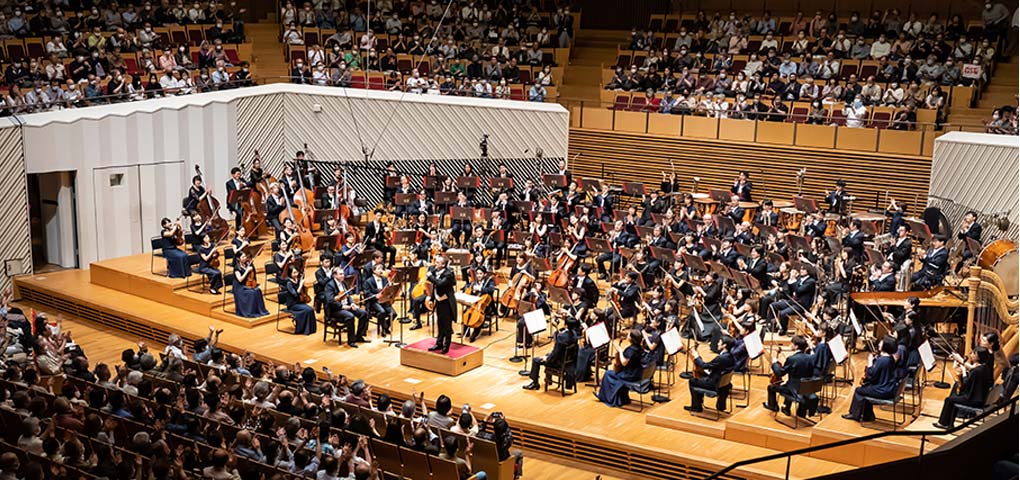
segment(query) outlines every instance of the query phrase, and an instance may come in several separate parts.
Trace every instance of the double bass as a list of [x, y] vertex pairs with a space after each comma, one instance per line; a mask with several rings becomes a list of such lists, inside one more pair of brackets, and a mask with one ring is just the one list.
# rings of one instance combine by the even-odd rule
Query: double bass
[[310, 228], [306, 228], [306, 225], [310, 227], [311, 221], [303, 211], [304, 207], [298, 208], [291, 206], [295, 203], [291, 199], [287, 194], [286, 188], [280, 188], [289, 207], [279, 214], [281, 223], [286, 218], [290, 218], [294, 223], [298, 232], [295, 242], [302, 251], [311, 251], [314, 247], [315, 240]]
[[[205, 197], [205, 201], [201, 201], [197, 204], [197, 208], [200, 214], [207, 225], [208, 233], [213, 237], [219, 237], [223, 236], [224, 232], [229, 232], [230, 228], [228, 222], [219, 215], [220, 202], [214, 198], [210, 190]], [[203, 177], [200, 166], [196, 164], [195, 167], [196, 174], [201, 178]]]

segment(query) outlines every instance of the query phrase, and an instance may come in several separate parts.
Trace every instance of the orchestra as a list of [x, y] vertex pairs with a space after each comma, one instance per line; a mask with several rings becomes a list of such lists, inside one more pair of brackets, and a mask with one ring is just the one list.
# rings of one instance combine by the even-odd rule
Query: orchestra
[[[896, 224], [892, 230], [853, 213], [854, 201], [842, 179], [819, 202], [820, 207], [801, 211], [805, 197], [753, 199], [750, 175], [745, 171], [711, 196], [694, 191], [685, 191], [675, 172], [663, 172], [661, 184], [648, 192], [627, 192], [603, 179], [575, 178], [562, 160], [545, 176], [519, 178], [505, 162], [492, 171], [467, 164], [448, 175], [432, 163], [425, 174], [403, 171], [392, 161], [380, 169], [383, 197], [375, 199], [360, 198], [342, 166], [327, 177], [300, 153], [275, 176], [263, 168], [261, 157], [229, 170], [226, 211], [234, 215], [233, 234], [224, 251], [232, 252], [233, 263], [222, 263], [220, 242], [230, 236], [230, 226], [217, 237], [218, 201], [197, 174], [183, 204], [192, 227], [191, 248], [198, 255], [196, 272], [206, 277], [210, 294], [221, 294], [224, 274], [230, 274], [236, 316], [252, 318], [267, 315], [254, 264], [263, 248], [270, 249], [281, 304], [294, 319], [296, 335], [316, 332], [316, 316], [346, 332], [349, 348], [369, 341], [368, 324], [374, 319], [381, 337], [391, 336], [398, 309], [405, 308], [414, 331], [430, 325], [434, 330], [433, 353], [449, 354], [457, 329], [463, 342], [474, 342], [502, 318], [517, 321], [516, 348], [542, 346], [525, 326], [524, 314], [537, 310], [552, 316], [551, 351], [532, 360], [527, 391], [539, 388], [540, 369], [574, 365], [570, 382], [589, 380], [593, 367], [607, 367], [596, 396], [611, 407], [627, 404], [625, 384], [638, 379], [647, 365], [667, 362], [662, 335], [675, 328], [684, 340], [706, 342], [716, 358], [706, 362], [690, 344], [680, 349], [697, 374], [691, 381], [691, 412], [702, 411], [703, 391], [715, 391], [718, 406], [725, 406], [729, 391], [717, 385], [725, 373], [749, 367], [748, 337], [769, 338], [772, 345], [789, 341], [794, 351], [786, 359], [768, 362], [773, 381], [765, 408], [790, 414], [790, 404], [780, 407], [777, 395], [796, 394], [801, 378], [830, 374], [834, 357], [828, 343], [842, 335], [856, 352], [858, 340], [877, 341], [863, 386], [858, 387], [848, 418], [864, 421], [874, 416], [866, 399], [890, 395], [894, 380], [919, 363], [918, 349], [929, 334], [914, 299], [903, 304], [901, 316], [871, 315], [884, 329], [873, 328], [850, 294], [926, 290], [945, 285], [950, 270], [946, 235], [921, 236], [902, 205], [891, 199], [885, 212]], [[187, 240], [179, 222], [164, 218], [160, 243], [171, 279], [191, 275]], [[981, 241], [975, 212], [968, 212], [952, 241]], [[417, 283], [408, 286], [393, 278], [397, 266], [420, 268]], [[584, 332], [603, 322], [612, 341], [596, 347]], [[814, 399], [798, 406], [797, 415], [811, 415], [826, 408]], [[858, 332], [849, 324], [853, 308], [866, 329]], [[965, 242], [965, 258], [977, 256]]]

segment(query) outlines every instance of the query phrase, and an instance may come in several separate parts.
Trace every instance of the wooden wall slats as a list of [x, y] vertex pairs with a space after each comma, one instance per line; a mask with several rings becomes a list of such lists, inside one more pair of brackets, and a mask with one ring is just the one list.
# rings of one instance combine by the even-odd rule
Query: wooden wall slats
[[576, 177], [603, 177], [615, 184], [625, 181], [642, 181], [650, 187], [658, 185], [662, 178], [661, 171], [669, 172], [672, 158], [683, 191], [690, 191], [693, 177], [700, 177], [699, 191], [706, 192], [708, 188], [729, 189], [739, 170], [748, 170], [754, 185], [753, 198], [788, 199], [797, 193], [796, 174], [802, 167], [807, 169], [803, 190], [804, 195], [821, 200], [827, 190], [831, 190], [838, 179], [845, 179], [849, 193], [857, 198], [853, 208], [858, 212], [875, 207], [884, 208], [887, 204], [886, 195], [908, 204], [921, 206], [910, 210], [910, 214], [918, 215], [927, 199], [931, 162], [931, 158], [839, 150], [705, 140], [571, 128], [568, 150], [571, 158], [580, 155], [569, 167]]

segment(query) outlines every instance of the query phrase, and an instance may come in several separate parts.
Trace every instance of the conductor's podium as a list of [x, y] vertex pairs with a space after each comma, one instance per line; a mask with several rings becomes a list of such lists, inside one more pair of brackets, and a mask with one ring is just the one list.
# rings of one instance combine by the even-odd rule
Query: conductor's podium
[[484, 358], [483, 350], [470, 345], [459, 343], [452, 343], [447, 354], [427, 351], [435, 344], [435, 338], [427, 338], [400, 348], [400, 364], [402, 365], [451, 376], [457, 376], [481, 366]]

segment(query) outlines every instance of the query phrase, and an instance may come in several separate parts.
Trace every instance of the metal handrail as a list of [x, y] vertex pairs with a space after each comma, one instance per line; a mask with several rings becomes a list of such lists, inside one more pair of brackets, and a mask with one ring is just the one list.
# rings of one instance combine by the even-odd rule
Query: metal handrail
[[705, 478], [705, 480], [711, 480], [716, 479], [736, 469], [749, 465], [786, 458], [786, 473], [785, 478], [789, 479], [790, 465], [793, 457], [811, 453], [886, 437], [912, 436], [921, 436], [919, 459], [925, 455], [924, 449], [928, 435], [944, 435], [953, 434], [974, 424], [1008, 407], [1011, 415], [1016, 415], [1016, 408], [1019, 396], [1014, 395], [1008, 402], [1002, 403], [965, 422], [959, 424], [947, 430], [895, 431], [880, 432], [860, 437], [793, 450], [735, 462], [727, 467], [720, 470]]

